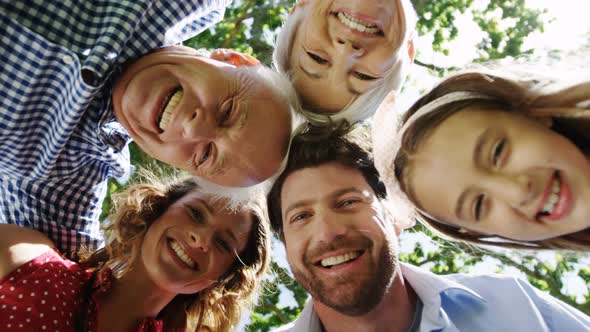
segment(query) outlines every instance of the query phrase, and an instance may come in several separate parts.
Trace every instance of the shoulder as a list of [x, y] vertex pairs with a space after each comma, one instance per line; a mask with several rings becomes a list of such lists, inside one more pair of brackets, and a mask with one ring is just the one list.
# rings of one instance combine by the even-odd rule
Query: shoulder
[[0, 278], [11, 272], [12, 270], [51, 249], [55, 247], [52, 241], [45, 235], [35, 230], [10, 224], [0, 224]]

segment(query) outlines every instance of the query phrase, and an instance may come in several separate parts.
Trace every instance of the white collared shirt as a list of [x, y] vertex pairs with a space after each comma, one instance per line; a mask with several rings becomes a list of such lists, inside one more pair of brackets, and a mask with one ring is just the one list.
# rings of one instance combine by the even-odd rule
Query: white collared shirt
[[[450, 332], [454, 331], [501, 332], [515, 331], [522, 332], [540, 332], [544, 331], [567, 332], [575, 332], [590, 331], [590, 318], [578, 310], [535, 288], [525, 281], [511, 276], [495, 275], [475, 275], [459, 274], [439, 276], [417, 267], [401, 263], [402, 276], [412, 287], [423, 303], [422, 315], [419, 331], [428, 332], [441, 331]], [[297, 320], [274, 331], [276, 332], [322, 332], [321, 323], [310, 300]]]

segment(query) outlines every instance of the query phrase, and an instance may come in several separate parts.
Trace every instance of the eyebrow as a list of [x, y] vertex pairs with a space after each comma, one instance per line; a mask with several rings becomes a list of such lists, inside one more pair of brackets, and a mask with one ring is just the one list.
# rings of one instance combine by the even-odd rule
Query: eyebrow
[[[472, 161], [474, 165], [478, 165], [482, 159], [483, 148], [485, 144], [487, 137], [491, 131], [489, 127], [488, 129], [484, 131], [477, 137], [473, 152]], [[463, 211], [464, 210], [463, 206], [467, 200], [468, 192], [464, 190], [459, 197], [456, 204], [454, 213], [459, 220], [464, 220]]]
[[[364, 192], [354, 187], [347, 187], [349, 188], [344, 188], [333, 192], [325, 196], [325, 198], [333, 198], [336, 197], [352, 192], [356, 193], [361, 194]], [[304, 200], [306, 199], [297, 201], [289, 206], [285, 211], [283, 218], [287, 216], [289, 212], [297, 208], [308, 205], [314, 200]]]
[[457, 201], [457, 203], [455, 207], [455, 211], [454, 211], [456, 216], [459, 220], [463, 220], [465, 219], [462, 212], [463, 212], [464, 208], [463, 207], [468, 196], [467, 191], [463, 191], [459, 197]]
[[482, 157], [481, 159], [484, 144], [488, 135], [491, 131], [492, 130], [488, 128], [488, 129], [484, 131], [478, 136], [473, 152], [473, 164], [477, 166], [482, 159]]

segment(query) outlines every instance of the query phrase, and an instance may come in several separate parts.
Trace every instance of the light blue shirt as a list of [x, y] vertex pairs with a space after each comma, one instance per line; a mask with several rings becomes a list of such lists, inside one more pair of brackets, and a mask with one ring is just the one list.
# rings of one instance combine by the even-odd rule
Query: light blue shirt
[[[423, 308], [419, 331], [426, 332], [443, 332], [463, 331], [486, 332], [507, 332], [511, 331], [526, 332], [541, 332], [545, 331], [566, 332], [577, 332], [590, 331], [590, 318], [581, 312], [544, 292], [537, 289], [525, 281], [511, 276], [495, 275], [476, 275], [458, 274], [441, 276], [433, 274], [423, 269], [406, 264], [401, 264], [402, 276], [412, 287], [423, 303]], [[297, 320], [276, 330], [275, 332], [322, 332], [321, 324], [310, 300]]]

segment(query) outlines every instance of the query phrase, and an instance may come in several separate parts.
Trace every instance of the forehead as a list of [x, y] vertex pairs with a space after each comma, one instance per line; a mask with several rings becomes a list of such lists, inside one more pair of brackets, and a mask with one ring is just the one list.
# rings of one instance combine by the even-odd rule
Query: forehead
[[320, 200], [333, 193], [342, 189], [353, 188], [371, 193], [371, 188], [360, 171], [356, 169], [336, 163], [329, 163], [314, 167], [304, 168], [290, 174], [286, 179], [281, 189], [281, 206], [283, 210], [290, 204], [303, 200], [307, 200], [311, 201]]
[[253, 212], [245, 209], [239, 210], [228, 209], [229, 203], [227, 199], [201, 193], [197, 188], [187, 194], [177, 202], [183, 205], [186, 204], [207, 209], [212, 215], [210, 223], [220, 227], [230, 229], [237, 235], [248, 234], [253, 224]]
[[428, 135], [420, 145], [416, 154], [411, 157], [408, 185], [420, 208], [436, 217], [448, 220], [453, 218], [456, 201], [466, 184], [474, 181], [474, 175], [473, 153], [478, 137], [488, 128], [490, 123], [498, 119], [493, 111], [482, 111], [466, 110], [454, 114], [445, 120]]

